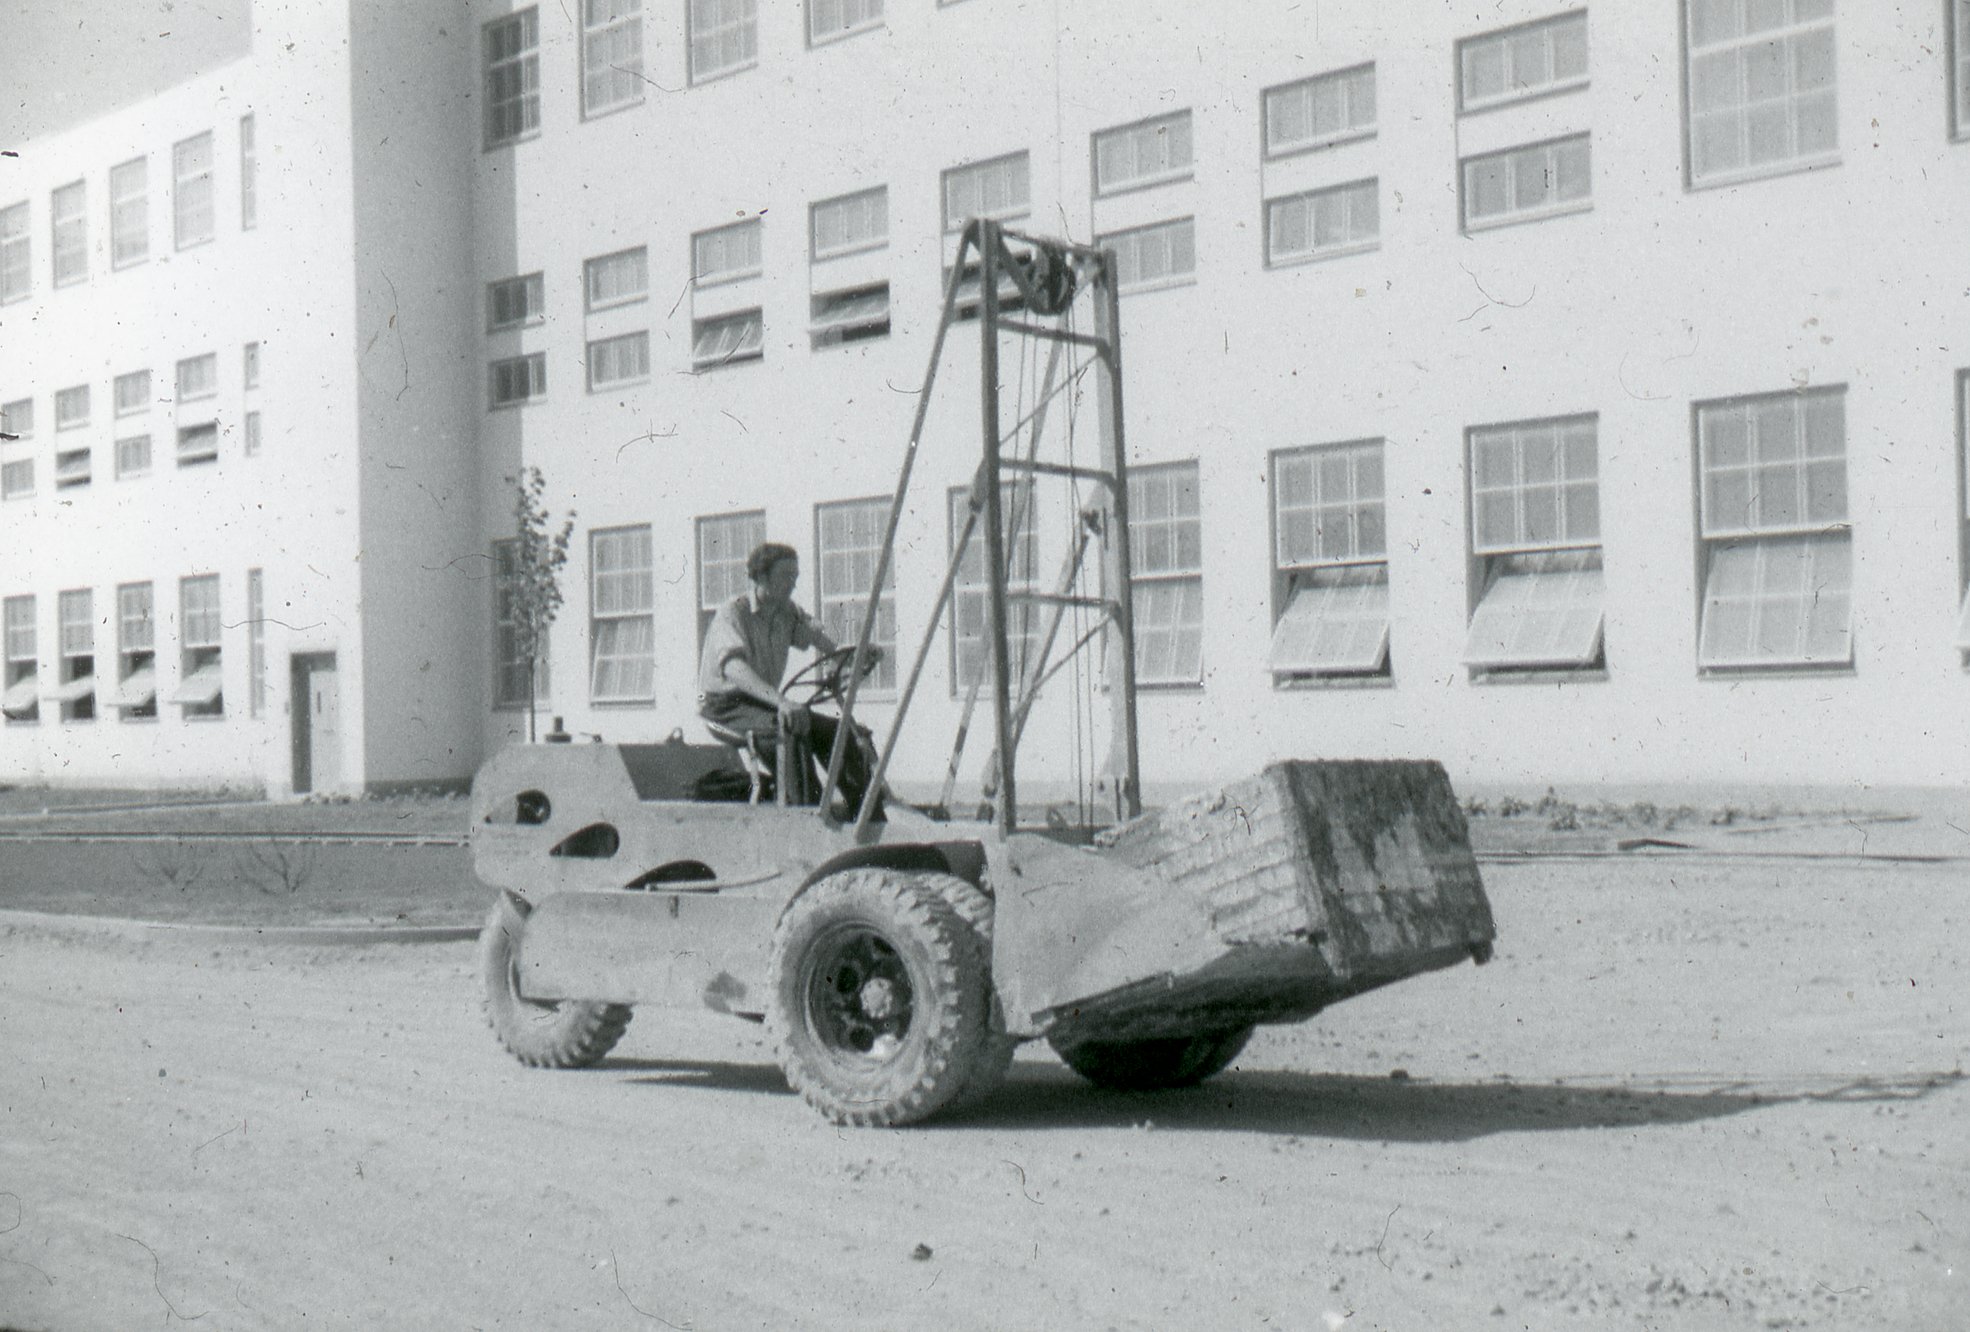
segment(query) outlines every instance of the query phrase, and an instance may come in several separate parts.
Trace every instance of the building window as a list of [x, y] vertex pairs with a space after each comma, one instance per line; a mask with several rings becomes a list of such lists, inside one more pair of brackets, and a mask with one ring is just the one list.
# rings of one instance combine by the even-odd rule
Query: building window
[[1525, 221], [1585, 210], [1591, 206], [1591, 168], [1589, 135], [1581, 134], [1552, 141], [1466, 159], [1462, 162], [1464, 227], [1468, 231], [1509, 222]]
[[1291, 679], [1389, 675], [1389, 600], [1384, 501], [1383, 441], [1372, 440], [1278, 452], [1272, 458], [1275, 623], [1267, 664], [1275, 676]]
[[262, 442], [262, 430], [261, 413], [257, 411], [248, 411], [243, 417], [243, 434], [242, 451], [244, 456], [256, 456], [261, 452]]
[[996, 158], [946, 170], [942, 176], [943, 223], [946, 234], [960, 231], [969, 219], [976, 217], [1004, 220], [1026, 215], [1030, 209], [1030, 170], [1028, 153], [1021, 151]]
[[889, 283], [881, 282], [813, 295], [810, 299], [810, 345], [815, 349], [887, 336], [891, 328]]
[[1706, 184], [1798, 166], [1822, 165], [1838, 156], [1833, 0], [1687, 0], [1689, 172], [1692, 184]]
[[87, 425], [90, 417], [91, 403], [90, 387], [86, 384], [58, 390], [55, 396], [55, 426], [58, 431]]
[[34, 432], [34, 404], [32, 398], [23, 398], [0, 405], [0, 434], [6, 437], [7, 442], [30, 439]]
[[1604, 665], [1602, 566], [1599, 521], [1596, 418], [1580, 416], [1471, 429], [1468, 434], [1473, 570], [1479, 592], [1465, 647], [1464, 662], [1477, 670], [1578, 669]]
[[1964, 666], [1970, 666], [1970, 371], [1960, 371], [1958, 376], [1959, 479], [1959, 558], [1963, 590], [1954, 640]]
[[0, 499], [10, 500], [31, 497], [34, 492], [34, 464], [32, 459], [21, 459], [0, 463]]
[[107, 702], [117, 708], [123, 720], [156, 717], [156, 684], [152, 585], [147, 582], [118, 587], [118, 683], [116, 693]]
[[487, 327], [489, 332], [541, 323], [544, 317], [543, 275], [538, 272], [487, 284]]
[[51, 203], [53, 284], [58, 287], [85, 281], [88, 275], [86, 201], [85, 182], [79, 181], [54, 190]]
[[94, 622], [91, 590], [80, 589], [61, 592], [58, 596], [58, 642], [60, 657], [57, 687], [52, 697], [59, 704], [61, 721], [93, 720], [96, 715], [96, 692], [94, 654]]
[[592, 341], [587, 344], [587, 377], [589, 391], [618, 385], [644, 381], [649, 378], [648, 332], [639, 331], [609, 338]]
[[257, 157], [254, 115], [248, 114], [241, 117], [239, 126], [240, 152], [241, 230], [253, 230], [257, 224]]
[[1188, 283], [1195, 278], [1194, 219], [1186, 217], [1097, 236], [1097, 244], [1115, 250], [1117, 264], [1116, 285], [1120, 292], [1143, 291]]
[[31, 292], [31, 247], [29, 205], [24, 201], [0, 210], [0, 304], [26, 298]]
[[1097, 133], [1092, 137], [1093, 171], [1096, 196], [1104, 196], [1130, 189], [1189, 178], [1194, 161], [1190, 110], [1184, 110]]
[[879, 27], [883, 21], [884, 0], [807, 0], [808, 30], [810, 45], [818, 45], [845, 36]]
[[1588, 76], [1587, 11], [1581, 10], [1466, 39], [1458, 44], [1459, 112], [1468, 112], [1510, 103], [1533, 95], [1583, 86]]
[[[990, 596], [986, 565], [986, 515], [981, 498], [975, 520], [971, 519], [972, 487], [953, 487], [948, 494], [951, 549], [964, 539], [951, 594], [951, 665], [953, 692], [990, 684], [992, 663], [989, 635]], [[1021, 595], [1037, 591], [1037, 543], [1033, 488], [1027, 484], [1001, 483], [1001, 518], [1009, 535], [1005, 545], [1008, 562], [1006, 615], [1008, 658], [1015, 696], [1029, 664], [1037, 658], [1041, 626], [1035, 601]]]
[[140, 157], [111, 168], [109, 180], [111, 203], [111, 255], [113, 268], [120, 268], [142, 262], [148, 257], [147, 159]]
[[249, 694], [249, 717], [264, 717], [267, 701], [266, 621], [263, 571], [256, 568], [247, 571], [247, 610]]
[[537, 353], [495, 361], [490, 365], [490, 401], [493, 408], [509, 407], [544, 398], [546, 391], [545, 352]]
[[1851, 665], [1851, 526], [1848, 521], [1843, 388], [1758, 395], [1697, 406], [1701, 482], [1700, 503], [1704, 592], [1698, 664], [1706, 668]]
[[179, 467], [184, 467], [215, 462], [218, 455], [218, 426], [213, 421], [179, 428], [176, 449], [176, 462]]
[[643, 95], [643, 0], [583, 0], [583, 113], [585, 117], [642, 101]]
[[726, 602], [749, 591], [751, 587], [746, 565], [750, 552], [767, 539], [764, 511], [746, 511], [731, 514], [701, 517], [696, 521], [696, 540], [698, 559], [698, 634], [700, 646], [714, 614]]
[[7, 597], [0, 612], [4, 619], [5, 685], [0, 694], [0, 712], [9, 723], [27, 723], [39, 720], [38, 658], [35, 599], [32, 595]]
[[495, 706], [524, 706], [529, 701], [530, 683], [533, 700], [541, 703], [549, 697], [549, 659], [545, 641], [538, 645], [539, 655], [531, 659], [523, 649], [517, 597], [520, 584], [519, 557], [520, 542], [511, 538], [493, 542], [494, 646], [495, 677], [494, 698]]
[[214, 234], [212, 166], [212, 137], [209, 131], [176, 143], [173, 149], [173, 207], [175, 248], [181, 250], [210, 241]]
[[[892, 503], [888, 497], [816, 505], [816, 544], [819, 566], [816, 582], [817, 611], [822, 627], [838, 644], [851, 645], [859, 639]], [[872, 641], [883, 655], [864, 686], [873, 691], [893, 692], [897, 687], [895, 573], [893, 560], [885, 571]]]
[[689, 50], [689, 75], [691, 82], [696, 83], [752, 66], [757, 60], [756, 0], [688, 0], [687, 23]]
[[700, 286], [755, 277], [762, 272], [761, 239], [761, 222], [756, 218], [697, 233], [692, 238], [693, 281]]
[[219, 717], [224, 715], [221, 611], [219, 578], [217, 574], [183, 578], [180, 582], [180, 621], [181, 657], [180, 684], [169, 701], [182, 707], [184, 718]]
[[117, 376], [113, 383], [114, 408], [116, 416], [121, 417], [142, 413], [148, 410], [151, 396], [150, 371], [145, 369]]
[[213, 397], [217, 392], [217, 353], [207, 353], [199, 356], [180, 360], [176, 366], [176, 396], [179, 403]]
[[261, 353], [261, 344], [256, 341], [243, 344], [242, 351], [242, 388], [249, 391], [258, 389], [260, 385]]
[[511, 16], [485, 24], [486, 99], [485, 146], [489, 149], [530, 136], [539, 129], [538, 10], [529, 8]]
[[1140, 684], [1195, 684], [1202, 681], [1203, 591], [1198, 463], [1185, 462], [1133, 468], [1129, 476], [1129, 528], [1136, 679]]
[[1266, 201], [1266, 250], [1268, 267], [1277, 267], [1305, 261], [1374, 250], [1379, 244], [1378, 178], [1371, 178]]
[[590, 541], [591, 573], [591, 698], [598, 702], [650, 701], [654, 695], [655, 642], [653, 609], [654, 589], [651, 530], [647, 525], [592, 532]]
[[815, 261], [886, 246], [888, 238], [887, 190], [885, 186], [817, 202], [810, 207], [810, 256]]
[[[645, 247], [640, 246], [587, 260], [584, 265], [584, 284], [586, 307], [590, 312], [645, 299], [647, 292], [647, 255]], [[538, 296], [537, 287], [532, 296]], [[530, 311], [537, 307], [529, 304]]]
[[148, 434], [117, 439], [114, 444], [116, 475], [120, 478], [140, 476], [148, 473], [151, 468], [151, 440]]
[[1264, 95], [1263, 112], [1266, 157], [1277, 157], [1372, 135], [1376, 131], [1377, 115], [1374, 67], [1372, 63], [1327, 73], [1267, 90]]
[[82, 487], [90, 484], [92, 473], [91, 450], [87, 447], [57, 452], [54, 461], [54, 486], [58, 490]]
[[1960, 139], [1970, 136], [1970, 0], [1953, 0], [1951, 8], [1952, 79], [1953, 134]]
[[758, 359], [763, 356], [763, 317], [761, 311], [756, 308], [727, 315], [695, 320], [693, 326], [693, 369], [699, 371], [717, 368], [731, 363]]

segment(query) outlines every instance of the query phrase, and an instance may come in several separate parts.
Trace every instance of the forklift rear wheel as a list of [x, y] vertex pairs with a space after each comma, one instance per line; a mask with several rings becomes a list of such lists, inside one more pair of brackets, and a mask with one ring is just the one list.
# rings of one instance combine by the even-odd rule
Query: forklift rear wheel
[[903, 1125], [931, 1116], [974, 1085], [993, 1057], [989, 953], [955, 903], [939, 890], [939, 877], [860, 868], [822, 879], [793, 900], [776, 928], [769, 974], [767, 1021], [789, 1084], [835, 1123], [869, 1126]]
[[1195, 1036], [1127, 1041], [1048, 1041], [1071, 1069], [1099, 1087], [1116, 1090], [1145, 1091], [1192, 1087], [1228, 1067], [1245, 1046], [1254, 1029], [1249, 1025]]
[[627, 1005], [580, 1001], [544, 1002], [525, 999], [519, 992], [517, 968], [518, 942], [531, 907], [515, 896], [503, 891], [479, 939], [485, 1015], [500, 1043], [523, 1064], [535, 1067], [568, 1068], [592, 1066], [618, 1043], [633, 1014]]

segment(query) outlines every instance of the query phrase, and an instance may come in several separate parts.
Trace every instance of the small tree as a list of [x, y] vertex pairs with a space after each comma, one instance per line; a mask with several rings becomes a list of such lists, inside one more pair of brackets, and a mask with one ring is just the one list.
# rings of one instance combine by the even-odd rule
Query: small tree
[[517, 537], [511, 569], [507, 574], [506, 596], [516, 652], [527, 664], [528, 739], [535, 740], [537, 713], [537, 673], [548, 642], [548, 632], [563, 601], [558, 576], [567, 562], [575, 513], [570, 510], [556, 533], [552, 528], [552, 520], [544, 502], [545, 480], [538, 466], [523, 467], [517, 479], [514, 512]]

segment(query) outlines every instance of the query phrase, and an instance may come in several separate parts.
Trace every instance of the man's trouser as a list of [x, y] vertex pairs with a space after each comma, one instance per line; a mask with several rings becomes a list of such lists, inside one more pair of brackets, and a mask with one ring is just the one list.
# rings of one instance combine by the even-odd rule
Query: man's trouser
[[[706, 701], [700, 713], [707, 720], [743, 733], [759, 732], [778, 738], [779, 718], [777, 711], [744, 696], [727, 696], [722, 699]], [[840, 776], [840, 789], [851, 810], [858, 810], [868, 786], [871, 768], [866, 746], [868, 742], [866, 729], [858, 726], [847, 747]], [[802, 738], [815, 767], [824, 779], [839, 723], [836, 717], [810, 709], [808, 727]]]

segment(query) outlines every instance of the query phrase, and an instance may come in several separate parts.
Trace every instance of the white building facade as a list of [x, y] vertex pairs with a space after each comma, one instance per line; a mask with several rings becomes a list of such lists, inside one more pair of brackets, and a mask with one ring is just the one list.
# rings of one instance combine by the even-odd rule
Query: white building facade
[[[762, 536], [796, 546], [816, 613], [852, 617], [916, 405], [958, 225], [982, 211], [1022, 230], [1114, 245], [1120, 257], [1145, 778], [1187, 786], [1291, 755], [1441, 757], [1459, 781], [1963, 784], [1970, 696], [1964, 417], [1970, 265], [1955, 232], [1970, 203], [1970, 79], [1959, 0], [1890, 8], [1844, 0], [1673, 0], [1579, 8], [1512, 0], [1472, 16], [1435, 3], [1268, 6], [1069, 0], [1042, 16], [999, 0], [588, 0], [568, 8], [488, 3], [385, 9], [257, 5], [252, 54], [203, 81], [31, 148], [0, 177], [0, 400], [31, 402], [32, 432], [4, 444], [0, 534], [8, 671], [0, 776], [46, 780], [253, 781], [272, 789], [454, 779], [525, 729], [525, 683], [498, 596], [516, 474], [537, 465], [578, 530], [539, 700], [573, 730], [627, 741], [692, 736], [699, 627]], [[938, 635], [896, 772], [906, 786], [941, 779], [978, 651], [970, 600], [928, 625], [977, 445], [976, 336], [960, 329], [930, 422], [881, 628], [901, 654]], [[198, 199], [197, 135], [211, 135], [212, 243], [177, 248], [178, 193]], [[1026, 576], [1046, 582], [1074, 515], [1040, 496]], [[336, 766], [316, 769], [309, 749], [322, 665], [334, 660]], [[1046, 733], [1079, 738], [1094, 696], [1063, 677], [1047, 701]], [[152, 659], [125, 649], [124, 588], [151, 586]], [[149, 258], [129, 259], [131, 172], [145, 160]], [[1078, 738], [1022, 760], [1024, 772], [1067, 781], [1085, 755]], [[149, 474], [117, 471], [137, 433], [151, 438]], [[895, 704], [894, 674], [875, 681], [875, 719]], [[142, 412], [118, 385], [151, 371]], [[74, 270], [77, 178], [87, 274]], [[202, 599], [217, 574], [218, 644]]]

